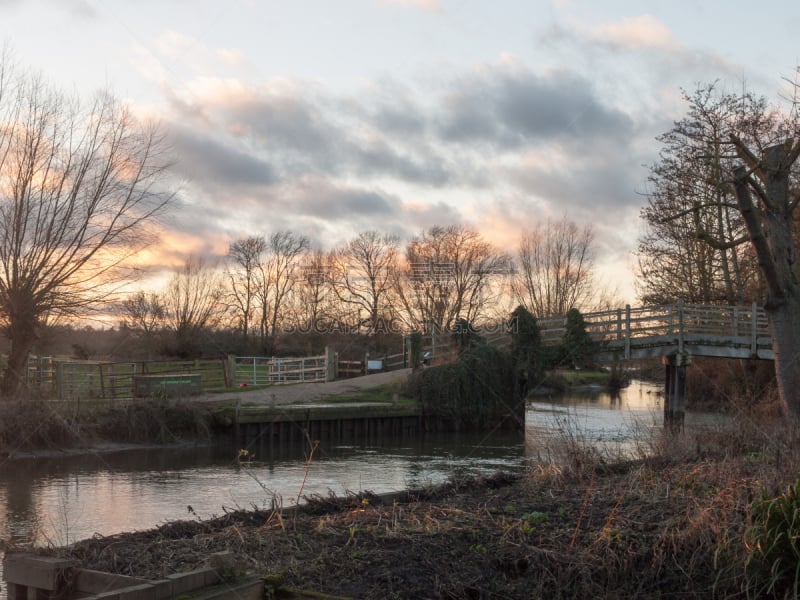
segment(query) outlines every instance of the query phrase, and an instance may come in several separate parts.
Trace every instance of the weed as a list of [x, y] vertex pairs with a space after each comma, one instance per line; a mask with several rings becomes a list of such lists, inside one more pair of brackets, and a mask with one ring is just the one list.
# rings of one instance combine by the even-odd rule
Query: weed
[[767, 594], [779, 596], [790, 594], [797, 598], [800, 591], [800, 478], [795, 483], [787, 488], [785, 492], [773, 498], [766, 495], [752, 503], [752, 525], [748, 531], [745, 540], [746, 547], [749, 553], [750, 581], [756, 596]]
[[521, 529], [526, 535], [532, 532], [537, 524], [541, 524], [549, 521], [549, 516], [547, 512], [534, 511], [532, 512], [523, 514], [521, 518]]

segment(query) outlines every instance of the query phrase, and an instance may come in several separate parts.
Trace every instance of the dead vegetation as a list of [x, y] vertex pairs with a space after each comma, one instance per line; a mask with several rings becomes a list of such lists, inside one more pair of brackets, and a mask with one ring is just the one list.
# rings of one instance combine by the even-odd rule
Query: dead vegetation
[[287, 586], [355, 598], [486, 598], [749, 597], [778, 596], [794, 582], [776, 584], [770, 568], [746, 541], [752, 538], [754, 500], [779, 494], [798, 477], [797, 429], [778, 422], [752, 421], [743, 416], [738, 427], [658, 439], [641, 458], [613, 463], [585, 450], [577, 435], [569, 439], [576, 460], [559, 463], [533, 463], [524, 475], [499, 474], [456, 481], [435, 489], [413, 491], [390, 497], [362, 494], [343, 498], [313, 496], [298, 510], [283, 509], [277, 504], [269, 511], [231, 511], [214, 520], [171, 522], [152, 530], [84, 540], [70, 547], [49, 550], [79, 559], [84, 567], [150, 578], [199, 567], [213, 551], [232, 550], [240, 570], [278, 578]]

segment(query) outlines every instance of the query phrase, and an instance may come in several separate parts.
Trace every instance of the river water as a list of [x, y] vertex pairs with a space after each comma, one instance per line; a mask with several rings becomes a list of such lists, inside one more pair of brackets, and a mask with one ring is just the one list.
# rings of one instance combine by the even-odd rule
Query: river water
[[[270, 506], [274, 500], [288, 507], [302, 500], [303, 495], [369, 491], [379, 493], [442, 483], [453, 477], [526, 468], [531, 462], [559, 460], [559, 442], [589, 444], [617, 457], [637, 453], [655, 429], [661, 429], [662, 411], [658, 385], [635, 382], [616, 397], [599, 391], [528, 402], [525, 434], [504, 433], [431, 435], [383, 440], [381, 446], [343, 445], [316, 448], [309, 461], [308, 449], [270, 453], [269, 448], [250, 446], [251, 462], [238, 461], [239, 449], [231, 443], [176, 448], [143, 450], [43, 459], [22, 459], [0, 463], [0, 539], [15, 544], [64, 545], [96, 534], [103, 535], [150, 528], [171, 520], [207, 518], [232, 509]], [[689, 423], [699, 418], [690, 414]]]

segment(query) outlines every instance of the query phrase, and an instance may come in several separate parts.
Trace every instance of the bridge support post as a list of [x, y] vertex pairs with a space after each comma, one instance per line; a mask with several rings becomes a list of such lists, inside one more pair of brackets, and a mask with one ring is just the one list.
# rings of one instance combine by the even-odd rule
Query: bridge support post
[[686, 399], [686, 369], [691, 363], [691, 355], [686, 351], [663, 357], [663, 362], [665, 366], [665, 391], [664, 414], [664, 427], [672, 433], [682, 433], [684, 426], [684, 422]]

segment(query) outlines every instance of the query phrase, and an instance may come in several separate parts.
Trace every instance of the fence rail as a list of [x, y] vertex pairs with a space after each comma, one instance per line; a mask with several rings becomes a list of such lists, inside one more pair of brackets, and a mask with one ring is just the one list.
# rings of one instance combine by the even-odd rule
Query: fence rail
[[[601, 347], [598, 359], [607, 360], [613, 357], [625, 359], [655, 357], [671, 352], [689, 352], [699, 356], [772, 359], [773, 355], [767, 317], [763, 310], [755, 304], [748, 306], [723, 306], [677, 303], [671, 305], [621, 309], [583, 314], [587, 332]], [[554, 343], [562, 338], [566, 330], [565, 316], [538, 321], [544, 343]]]
[[[99, 400], [112, 401], [134, 398], [137, 394], [136, 380], [146, 375], [200, 375], [200, 388], [203, 392], [214, 393], [241, 387], [254, 387], [309, 382], [322, 382], [342, 376], [356, 376], [365, 374], [366, 364], [362, 361], [338, 361], [334, 352], [330, 349], [323, 355], [308, 357], [243, 357], [233, 356], [226, 359], [175, 361], [139, 361], [111, 362], [83, 361], [60, 361], [51, 357], [28, 357], [26, 384], [31, 388], [63, 400]], [[381, 356], [382, 371], [404, 367], [404, 353]]]
[[234, 377], [235, 385], [245, 385], [260, 386], [306, 382], [320, 382], [326, 380], [327, 372], [325, 355], [320, 356], [295, 358], [263, 357], [237, 357], [233, 359], [235, 364]]
[[[586, 330], [599, 347], [597, 359], [602, 361], [663, 356], [670, 353], [687, 351], [699, 356], [772, 359], [773, 355], [767, 318], [763, 310], [755, 304], [748, 306], [723, 306], [678, 303], [670, 305], [619, 309], [583, 314]], [[435, 362], [446, 362], [455, 358], [455, 346], [452, 332], [436, 332], [423, 335], [423, 352], [429, 352]], [[537, 322], [544, 345], [561, 344], [566, 330], [566, 316], [539, 318]], [[510, 347], [514, 324], [475, 332], [487, 342], [501, 349]]]

